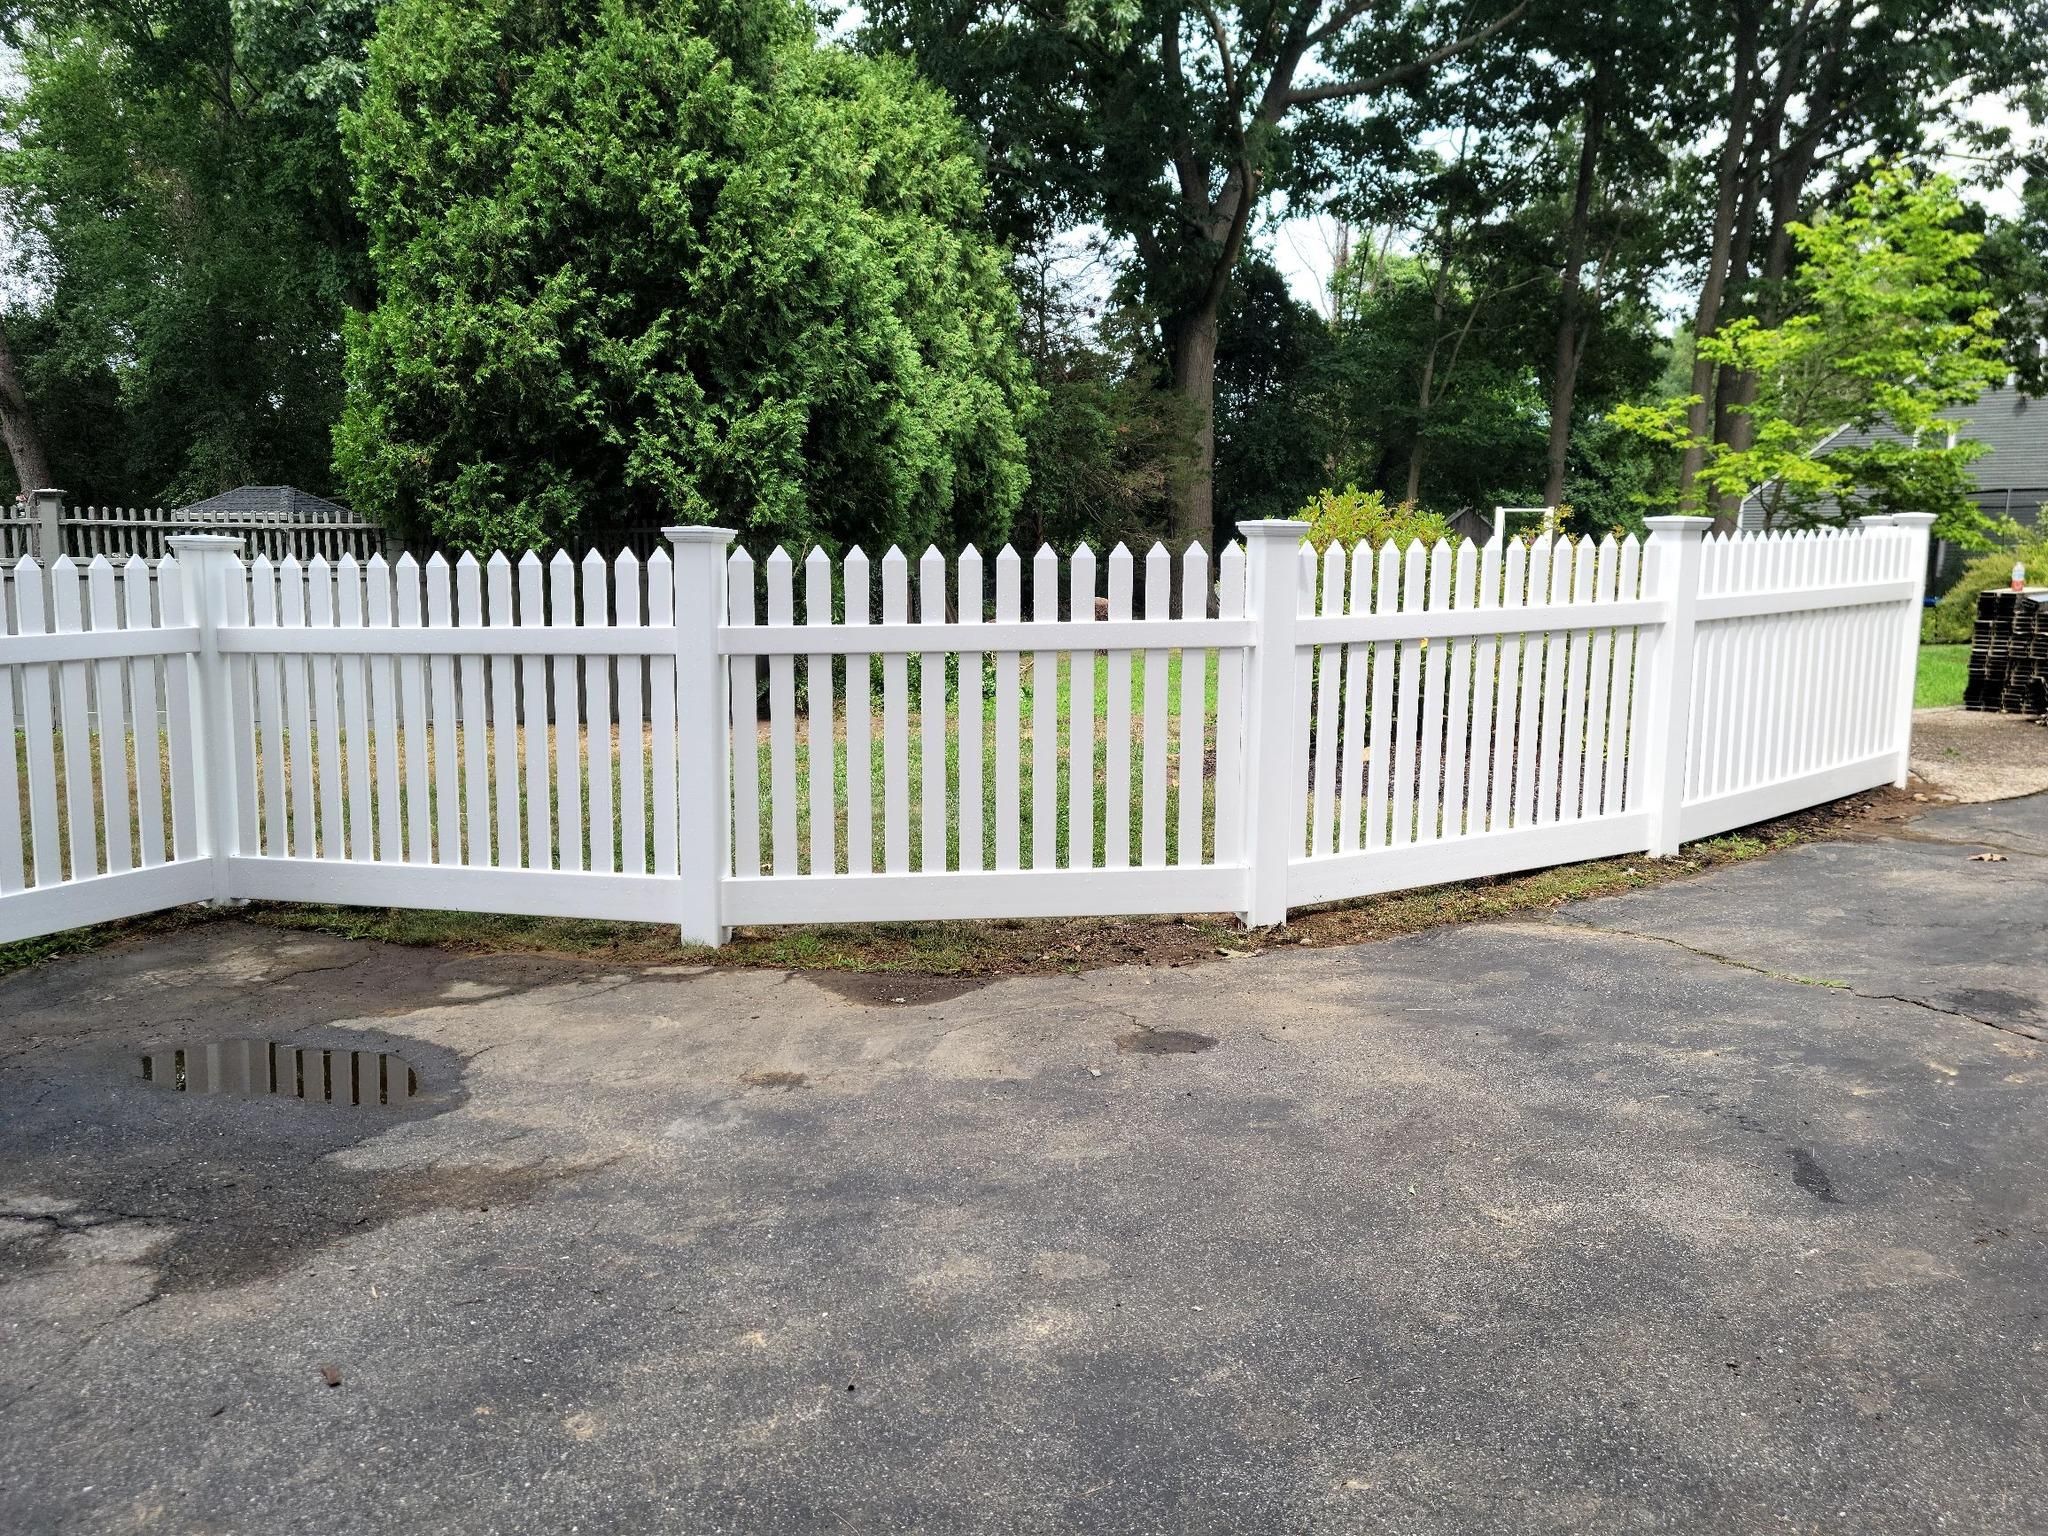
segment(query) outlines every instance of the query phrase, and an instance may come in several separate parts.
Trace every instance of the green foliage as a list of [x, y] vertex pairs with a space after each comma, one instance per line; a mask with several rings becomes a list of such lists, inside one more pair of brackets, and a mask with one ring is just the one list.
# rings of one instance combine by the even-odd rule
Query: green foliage
[[1302, 539], [1322, 554], [1334, 542], [1350, 549], [1362, 543], [1375, 550], [1391, 542], [1401, 548], [1419, 539], [1430, 546], [1452, 536], [1448, 522], [1440, 514], [1419, 510], [1413, 502], [1403, 502], [1390, 507], [1381, 491], [1362, 491], [1349, 484], [1341, 491], [1326, 489], [1317, 492], [1296, 515], [1308, 523]]
[[609, 524], [731, 522], [759, 543], [1000, 542], [1025, 489], [1023, 429], [1035, 395], [1015, 342], [1016, 306], [997, 248], [981, 233], [983, 188], [973, 151], [943, 98], [903, 65], [820, 46], [795, 0], [495, 0], [454, 8], [436, 0], [397, 0], [383, 14], [362, 109], [347, 122], [347, 141], [382, 295], [348, 330], [348, 406], [335, 436], [338, 467], [359, 505], [459, 546], [540, 544]]
[[312, 0], [293, 6], [186, 0], [177, 5], [126, 7], [41, 0], [5, 13], [24, 84], [0, 109], [0, 185], [23, 301], [7, 319], [27, 393], [58, 480], [82, 500], [184, 502], [251, 480], [329, 489], [329, 428], [341, 404], [341, 314], [364, 280], [361, 231], [349, 209], [336, 115], [359, 89], [372, 0]]
[[[1772, 522], [1833, 522], [1861, 512], [1927, 511], [1937, 515], [1935, 536], [1975, 547], [1998, 532], [1970, 498], [1969, 462], [1985, 450], [1966, 438], [1950, 444], [1944, 412], [1972, 401], [2006, 374], [1991, 309], [1972, 259], [1982, 240], [1958, 226], [1962, 208], [1953, 183], [1941, 176], [1922, 181], [1903, 168], [1880, 165], [1870, 181], [1857, 185], [1837, 212], [1790, 228], [1803, 260], [1792, 282], [1799, 311], [1775, 328], [1744, 315], [1698, 342], [1700, 354], [1759, 381], [1754, 404], [1732, 407], [1752, 429], [1747, 444], [1702, 440], [1701, 486], [1736, 497], [1762, 488]], [[1686, 422], [1690, 396], [1616, 409], [1616, 423], [1667, 449], [1695, 445]], [[1815, 453], [1843, 425], [1881, 435], [1866, 445]]]
[[2048, 533], [2036, 529], [2022, 542], [1980, 554], [1969, 563], [1953, 587], [1929, 610], [1923, 621], [1923, 638], [1929, 642], [1962, 643], [1971, 640], [1978, 595], [1983, 590], [2007, 588], [2014, 563], [2024, 564], [2029, 585], [2048, 585]]
[[1315, 311], [1292, 296], [1282, 275], [1268, 260], [1252, 259], [1240, 264], [1221, 318], [1216, 367], [1216, 500], [1231, 520], [1286, 517], [1326, 480], [1332, 443], [1325, 397], [1330, 349], [1329, 331]]

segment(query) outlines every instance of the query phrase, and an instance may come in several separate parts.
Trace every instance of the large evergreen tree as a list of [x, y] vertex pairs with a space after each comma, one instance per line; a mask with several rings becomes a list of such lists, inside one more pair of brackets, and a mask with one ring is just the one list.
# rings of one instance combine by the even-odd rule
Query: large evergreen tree
[[1033, 392], [1016, 341], [1017, 309], [998, 248], [983, 232], [983, 186], [975, 155], [944, 97], [900, 65], [817, 45], [807, 14], [791, 0], [490, 0], [471, 6], [400, 0], [384, 12], [364, 104], [347, 129], [381, 300], [349, 330], [349, 400], [336, 440], [339, 465], [357, 503], [462, 545], [540, 543], [615, 522], [736, 522], [761, 541], [1001, 541], [1025, 486], [1023, 434]]

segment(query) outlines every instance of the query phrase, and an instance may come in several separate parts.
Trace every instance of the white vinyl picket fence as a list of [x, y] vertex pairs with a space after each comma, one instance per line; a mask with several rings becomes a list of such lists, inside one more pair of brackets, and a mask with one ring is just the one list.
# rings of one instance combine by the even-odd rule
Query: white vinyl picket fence
[[1222, 556], [1038, 551], [922, 558], [772, 554], [758, 566], [719, 529], [675, 529], [652, 557], [242, 560], [234, 537], [176, 535], [153, 583], [146, 561], [21, 561], [0, 574], [0, 734], [15, 762], [0, 778], [0, 941], [201, 899], [281, 899], [676, 922], [686, 940], [716, 944], [737, 924], [1226, 910], [1265, 925], [1306, 904], [1625, 852], [1673, 853], [1685, 841], [1904, 778], [1928, 523], [1903, 516], [1840, 531], [1705, 538], [1705, 519], [1657, 518], [1648, 543], [1561, 539], [1314, 554], [1293, 522], [1248, 523]]

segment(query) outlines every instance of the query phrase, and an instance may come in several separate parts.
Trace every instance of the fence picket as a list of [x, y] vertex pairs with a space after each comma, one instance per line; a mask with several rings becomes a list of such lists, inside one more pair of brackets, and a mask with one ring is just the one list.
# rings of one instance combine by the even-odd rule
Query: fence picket
[[[1104, 853], [1103, 868], [1124, 870], [1131, 865], [1131, 744], [1132, 652], [1127, 649], [1109, 650], [1105, 667], [1105, 698]], [[1109, 621], [1120, 622], [1131, 618], [1134, 564], [1130, 551], [1120, 541], [1110, 553], [1107, 574]]]
[[[1612, 669], [1614, 678], [1610, 700], [1610, 752], [1603, 766], [1602, 804], [1606, 814], [1621, 814], [1632, 808], [1629, 787], [1639, 747], [1635, 735], [1640, 690], [1637, 677], [1638, 631], [1630, 626], [1615, 632]], [[1640, 546], [1632, 533], [1621, 542], [1617, 581], [1617, 597], [1625, 602], [1636, 599], [1640, 591]]]
[[[617, 730], [619, 865], [621, 872], [638, 875], [647, 872], [646, 749], [643, 734], [645, 695], [645, 659], [637, 654], [617, 658]], [[621, 551], [614, 561], [614, 624], [621, 628], [641, 628], [643, 596], [639, 558], [629, 549]]]
[[[493, 655], [485, 662], [490, 691], [489, 720], [496, 825], [495, 866], [516, 870], [526, 863], [521, 824], [521, 782], [522, 732], [519, 724], [517, 658], [510, 655]], [[517, 627], [512, 565], [502, 551], [494, 552], [484, 567], [488, 625], [496, 630]], [[427, 846], [423, 830], [419, 846]], [[423, 806], [426, 798], [423, 785], [420, 792]]]
[[[653, 868], [657, 876], [675, 876], [678, 872], [680, 799], [676, 710], [677, 694], [676, 659], [673, 647], [653, 653], [648, 663], [649, 727], [651, 770], [648, 793], [652, 802]], [[649, 621], [673, 626], [676, 617], [673, 561], [666, 550], [656, 549], [645, 564]], [[689, 855], [704, 863], [713, 858], [709, 849], [695, 849]], [[706, 729], [704, 721], [692, 722], [692, 729]]]
[[[899, 649], [883, 655], [883, 760], [884, 870], [895, 874], [910, 871], [910, 833], [909, 794], [910, 784], [907, 655]], [[908, 619], [908, 564], [900, 548], [893, 545], [885, 554], [881, 566], [883, 623], [903, 625]]]
[[[1447, 644], [1441, 641], [1425, 646], [1423, 659], [1424, 683], [1420, 718], [1421, 762], [1418, 786], [1416, 840], [1420, 842], [1434, 842], [1439, 835], [1443, 797], [1443, 746], [1446, 720], [1445, 681]], [[1449, 608], [1451, 596], [1451, 551], [1447, 543], [1438, 540], [1429, 553], [1428, 611], [1435, 613]]]
[[[339, 656], [315, 653], [308, 658], [313, 710], [319, 800], [318, 847], [319, 857], [339, 860], [347, 857], [341, 734], [338, 697]], [[308, 565], [307, 608], [309, 626], [325, 629], [336, 628], [335, 583], [325, 555], [316, 555]], [[446, 602], [446, 565], [441, 563], [443, 608]], [[440, 558], [437, 554], [429, 564], [430, 578]], [[180, 589], [166, 588], [167, 594]]]
[[[1558, 820], [1565, 743], [1563, 739], [1563, 709], [1569, 632], [1553, 628], [1544, 635], [1544, 662], [1535, 819], [1539, 825]], [[1547, 601], [1554, 605], [1570, 603], [1577, 550], [1568, 536], [1560, 535], [1552, 542]]]
[[[845, 663], [847, 808], [847, 862], [849, 874], [868, 874], [873, 868], [873, 832], [872, 751], [873, 669], [870, 655], [849, 655]], [[847, 625], [864, 626], [869, 622], [871, 573], [868, 559], [858, 546], [851, 548], [844, 561], [844, 604]]]
[[[921, 729], [920, 774], [920, 805], [921, 815], [918, 868], [938, 872], [947, 868], [948, 731], [945, 651], [920, 652], [918, 710]], [[945, 561], [936, 546], [929, 546], [919, 562], [918, 620], [927, 625], [942, 624], [947, 618]]]
[[[1198, 644], [1180, 649], [1180, 697], [1177, 765], [1179, 796], [1176, 836], [1176, 863], [1184, 867], [1204, 863], [1203, 819], [1206, 779], [1208, 650]], [[1184, 552], [1181, 564], [1181, 617], [1205, 617], [1208, 607], [1208, 558], [1201, 545], [1192, 542]], [[1073, 759], [1073, 776], [1077, 783], [1083, 774], [1083, 759]], [[1079, 671], [1082, 659], [1077, 653], [1074, 670]]]
[[[541, 655], [521, 655], [520, 660], [520, 740], [526, 760], [526, 868], [555, 868], [555, 814], [549, 769], [549, 699], [547, 695], [547, 664]], [[518, 621], [521, 629], [541, 629], [547, 622], [547, 602], [540, 556], [529, 549], [518, 560]], [[445, 860], [461, 861], [461, 840], [457, 840]], [[455, 741], [451, 739], [448, 752], [455, 753]]]
[[[982, 700], [982, 653], [966, 648], [958, 655], [957, 807], [958, 869], [975, 872], [984, 868], [983, 785], [984, 722]], [[957, 607], [961, 623], [979, 626], [983, 621], [984, 584], [983, 563], [979, 551], [970, 543], [962, 550], [957, 563]]]
[[[1058, 735], [1059, 651], [1041, 648], [1032, 653], [1032, 799], [1030, 868], [1049, 870], [1058, 865]], [[1033, 558], [1032, 622], [1050, 624], [1058, 622], [1059, 596], [1058, 559], [1050, 547], [1043, 544]]]
[[[287, 756], [279, 660], [275, 653], [255, 657], [257, 712], [256, 724], [261, 734], [260, 757], [262, 790], [263, 853], [282, 857], [288, 849]], [[251, 564], [251, 619], [257, 626], [276, 623], [278, 587], [268, 556], [259, 555]]]
[[[405, 860], [416, 865], [431, 863], [431, 794], [428, 767], [428, 728], [424, 666], [420, 656], [403, 656], [398, 663], [399, 738], [403, 756], [405, 813]], [[410, 554], [402, 554], [394, 566], [397, 627], [417, 631], [422, 624], [422, 592], [420, 567]], [[494, 579], [501, 574], [502, 558], [491, 568]]]
[[[749, 878], [761, 874], [759, 803], [760, 760], [758, 722], [758, 670], [753, 656], [734, 656], [729, 668], [729, 705], [731, 713], [734, 873]], [[754, 563], [744, 548], [734, 548], [727, 561], [727, 625], [747, 629], [756, 623]]]
[[[778, 655], [768, 658], [770, 812], [771, 868], [778, 876], [798, 873], [794, 656]], [[793, 563], [784, 547], [776, 546], [765, 561], [766, 623], [787, 628], [794, 622]]]
[[[435, 787], [434, 819], [436, 831], [434, 862], [445, 866], [462, 864], [460, 765], [454, 657], [436, 654], [429, 663], [432, 704], [431, 750]], [[427, 623], [443, 631], [453, 625], [452, 573], [445, 559], [437, 552], [429, 558], [426, 568]], [[529, 553], [530, 569], [535, 586], [534, 611], [538, 612], [538, 561]], [[535, 861], [535, 867], [546, 867], [545, 861]]]
[[[135, 868], [133, 826], [131, 816], [132, 779], [129, 764], [130, 731], [123, 663], [116, 657], [95, 663], [94, 696], [98, 714], [99, 760], [101, 787], [101, 818], [104, 829], [105, 866], [110, 873], [121, 873]], [[97, 633], [121, 628], [115, 569], [105, 555], [95, 556], [87, 575], [92, 628]]]
[[[1461, 837], [1464, 831], [1465, 781], [1470, 753], [1469, 720], [1473, 642], [1469, 637], [1452, 641], [1447, 660], [1447, 682], [1443, 788], [1441, 810], [1441, 834], [1446, 837]], [[1477, 608], [1475, 548], [1469, 540], [1459, 539], [1455, 550], [1452, 600], [1459, 610], [1469, 611]]]
[[[1405, 846], [1414, 839], [1416, 789], [1416, 763], [1420, 736], [1418, 715], [1421, 705], [1420, 677], [1424, 642], [1412, 639], [1401, 641], [1396, 682], [1395, 737], [1390, 779], [1393, 821], [1392, 842], [1397, 846]], [[1425, 607], [1426, 555], [1422, 542], [1418, 538], [1407, 545], [1402, 564], [1401, 613], [1420, 613]]]
[[[479, 653], [465, 653], [458, 660], [459, 691], [457, 705], [463, 766], [464, 865], [487, 868], [495, 864], [492, 843], [492, 811], [490, 801], [490, 727], [483, 658]], [[455, 565], [457, 625], [466, 631], [484, 627], [481, 568], [472, 553], [464, 552]], [[560, 561], [555, 574], [559, 594], [565, 572], [573, 582], [573, 568]], [[573, 701], [574, 659], [568, 662]], [[575, 785], [572, 748], [570, 784]], [[573, 615], [573, 585], [569, 598]], [[568, 738], [574, 743], [573, 725]]]
[[[1070, 665], [1069, 759], [1071, 779], [1067, 826], [1068, 866], [1075, 871], [1095, 868], [1095, 752], [1096, 744], [1095, 653], [1083, 640], [1072, 650]], [[1075, 548], [1069, 562], [1069, 604], [1072, 621], [1079, 626], [1095, 622], [1097, 589], [1095, 554], [1085, 542]]]
[[[1343, 709], [1337, 816], [1337, 852], [1349, 854], [1358, 851], [1361, 838], [1366, 770], [1366, 721], [1369, 692], [1368, 667], [1372, 648], [1353, 642], [1345, 647]], [[1370, 613], [1374, 552], [1368, 541], [1360, 541], [1349, 554], [1348, 595], [1342, 610], [1352, 616]]]
[[[1570, 821], [1581, 818], [1585, 762], [1590, 749], [1587, 739], [1587, 703], [1592, 631], [1577, 627], [1567, 637], [1564, 710], [1561, 738], [1562, 754], [1558, 819]], [[1594, 602], [1598, 548], [1587, 538], [1575, 544], [1570, 601], [1580, 607]]]
[[[346, 781], [348, 847], [350, 860], [369, 861], [374, 859], [371, 760], [368, 741], [368, 708], [366, 666], [361, 655], [343, 655], [340, 665], [343, 730], [342, 748]], [[360, 568], [352, 554], [344, 554], [337, 564], [337, 626], [352, 630], [364, 627], [363, 588]]]
[[[1366, 765], [1368, 781], [1365, 845], [1368, 850], [1388, 845], [1392, 823], [1394, 695], [1393, 690], [1398, 644], [1381, 640], [1372, 646], [1370, 723], [1371, 739]], [[1392, 616], [1399, 608], [1401, 551], [1391, 539], [1377, 553], [1373, 603], [1374, 616]]]
[[[1014, 649], [995, 653], [994, 788], [994, 826], [995, 870], [1010, 871], [1020, 868], [1020, 655]], [[1021, 613], [1021, 562], [1013, 547], [1006, 544], [997, 556], [995, 614], [997, 623], [1017, 623]]]
[[[1218, 864], [1237, 864], [1244, 858], [1244, 825], [1246, 813], [1243, 764], [1245, 651], [1239, 646], [1219, 647], [1217, 659], [1218, 681], [1216, 732], [1215, 857]], [[1220, 556], [1217, 600], [1220, 618], [1240, 621], [1245, 615], [1246, 557], [1241, 544], [1232, 540]]]
[[[1166, 830], [1168, 707], [1168, 652], [1149, 648], [1143, 654], [1143, 729], [1141, 831], [1141, 864], [1151, 869], [1166, 865]], [[1160, 621], [1169, 616], [1171, 596], [1171, 558], [1163, 544], [1155, 542], [1146, 555], [1145, 618]]]
[[[164, 741], [159, 706], [159, 667], [155, 656], [136, 656], [129, 662], [139, 850], [142, 867], [156, 867], [166, 862], [166, 814], [163, 774]], [[140, 555], [130, 556], [123, 567], [121, 584], [129, 631], [147, 631], [157, 627], [152, 608], [152, 579], [148, 564]], [[0, 717], [0, 740], [12, 741], [12, 722]], [[18, 860], [20, 827], [15, 821], [13, 846]], [[10, 780], [0, 796], [13, 795], [12, 775], [0, 775]], [[0, 608], [0, 635], [6, 632], [5, 608]], [[0, 693], [12, 694], [0, 681]]]
[[[1345, 688], [1343, 646], [1326, 644], [1312, 652], [1316, 671], [1314, 712], [1310, 847], [1313, 854], [1321, 857], [1332, 852], [1335, 801], [1342, 748], [1340, 738], [1340, 698]], [[1330, 617], [1342, 611], [1345, 576], [1345, 553], [1341, 541], [1333, 540], [1324, 555], [1321, 568], [1320, 613]]]
[[[1522, 675], [1514, 753], [1514, 827], [1530, 826], [1537, 821], [1539, 766], [1543, 757], [1539, 729], [1546, 659], [1547, 634], [1524, 631], [1521, 637]], [[1554, 539], [1539, 535], [1530, 547], [1525, 602], [1537, 607], [1549, 601], [1555, 545]]]
[[[394, 663], [389, 656], [374, 657], [369, 670], [373, 722], [371, 742], [376, 788], [376, 849], [379, 862], [402, 861], [402, 818], [400, 798]], [[385, 630], [392, 628], [392, 594], [389, 570], [380, 553], [366, 563], [367, 606], [366, 621], [370, 628]]]
[[[69, 879], [85, 878], [100, 872], [96, 850], [97, 820], [94, 809], [93, 738], [90, 726], [89, 668], [85, 662], [65, 661], [56, 666], [58, 710], [61, 721], [65, 808], [67, 816]], [[76, 634], [83, 630], [79, 575], [74, 560], [66, 554], [53, 562], [50, 573], [55, 633]]]
[[[1493, 774], [1501, 647], [1497, 634], [1491, 630], [1482, 636], [1475, 650], [1470, 757], [1466, 789], [1465, 829], [1468, 834], [1482, 834], [1488, 830], [1490, 807], [1497, 781]], [[1480, 552], [1477, 607], [1483, 611], [1501, 608], [1503, 550], [1499, 540], [1490, 541]]]
[[[1618, 750], [1616, 733], [1613, 728], [1612, 661], [1615, 631], [1607, 627], [1591, 633], [1585, 714], [1586, 759], [1577, 792], [1579, 817], [1605, 814], [1603, 787], [1609, 755]], [[1595, 556], [1594, 601], [1604, 603], [1619, 601], [1618, 570], [1619, 548], [1611, 532], [1602, 541]]]
[[[830, 874], [837, 870], [836, 835], [835, 695], [833, 657], [828, 649], [806, 655], [806, 768], [809, 786], [809, 873]], [[822, 548], [814, 546], [804, 560], [806, 627], [822, 630], [832, 625], [833, 615], [831, 561]], [[829, 637], [820, 636], [820, 645], [829, 645]]]
[[[614, 816], [614, 738], [610, 656], [597, 655], [584, 657], [585, 747], [588, 810], [586, 821], [589, 846], [588, 868], [595, 873], [612, 873], [616, 868], [617, 837]], [[609, 590], [609, 568], [605, 557], [593, 549], [582, 560], [582, 596], [580, 624], [609, 629], [613, 624]], [[794, 792], [790, 795], [792, 826], [786, 842], [778, 836], [778, 860], [781, 848], [787, 845], [794, 860]], [[785, 611], [788, 605], [788, 560], [785, 554], [783, 588]], [[784, 675], [788, 677], [794, 664], [792, 658], [780, 658]]]

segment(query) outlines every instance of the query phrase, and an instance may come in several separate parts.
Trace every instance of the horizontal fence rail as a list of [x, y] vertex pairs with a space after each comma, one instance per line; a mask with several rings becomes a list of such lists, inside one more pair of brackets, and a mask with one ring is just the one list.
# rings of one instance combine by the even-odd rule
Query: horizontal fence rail
[[922, 554], [747, 554], [721, 529], [672, 529], [652, 553], [455, 560], [253, 553], [232, 536], [168, 532], [162, 556], [0, 562], [0, 901], [0, 941], [201, 899], [261, 898], [676, 922], [688, 940], [715, 944], [736, 924], [1228, 911], [1263, 925], [1302, 905], [1578, 859], [1649, 852], [1904, 777], [1928, 519], [1900, 516], [1848, 530], [1706, 537], [1704, 519], [1655, 519], [1649, 541], [1558, 538], [1314, 552], [1296, 522], [1249, 523], [1226, 550]]

